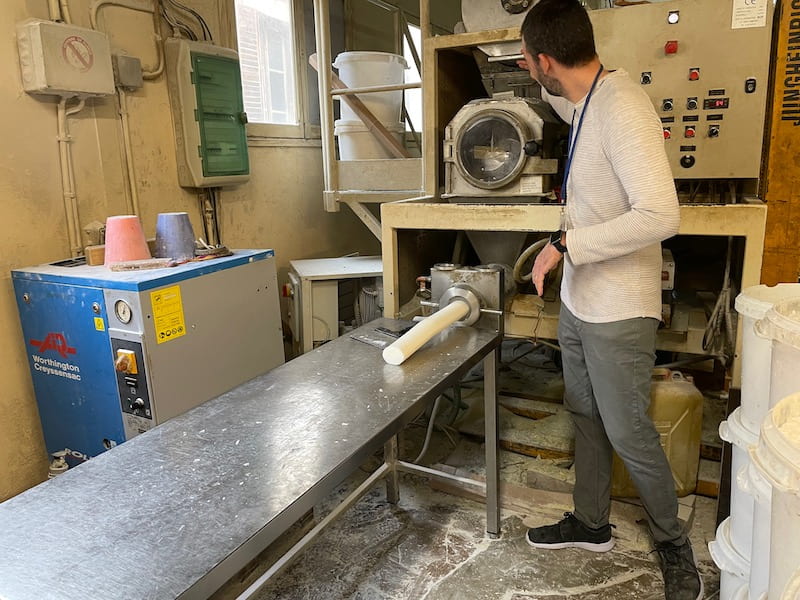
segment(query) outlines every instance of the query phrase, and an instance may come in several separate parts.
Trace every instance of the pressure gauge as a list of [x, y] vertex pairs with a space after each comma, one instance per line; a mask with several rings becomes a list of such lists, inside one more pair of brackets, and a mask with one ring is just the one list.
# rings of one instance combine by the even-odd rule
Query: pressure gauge
[[118, 320], [122, 323], [127, 324], [131, 321], [132, 317], [132, 310], [129, 304], [123, 300], [117, 300], [114, 306], [115, 314]]

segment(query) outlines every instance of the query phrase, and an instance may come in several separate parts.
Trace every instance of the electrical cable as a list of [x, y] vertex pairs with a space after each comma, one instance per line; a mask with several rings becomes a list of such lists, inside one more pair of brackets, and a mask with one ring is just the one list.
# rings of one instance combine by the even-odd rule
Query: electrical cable
[[313, 319], [318, 321], [322, 323], [324, 325], [325, 329], [325, 339], [324, 341], [326, 342], [331, 340], [331, 331], [330, 327], [327, 322], [318, 316], [314, 315]]
[[203, 39], [214, 43], [213, 36], [209, 27], [202, 15], [193, 9], [182, 4], [174, 0], [167, 0], [167, 2], [178, 9], [183, 11], [193, 16], [197, 20], [201, 27], [202, 31]]
[[708, 321], [703, 335], [702, 346], [704, 351], [713, 351], [718, 353], [722, 361], [726, 364], [732, 355], [732, 345], [735, 338], [733, 313], [731, 309], [731, 287], [730, 274], [732, 258], [733, 237], [729, 235], [728, 240], [725, 269], [722, 287]]
[[210, 245], [212, 241], [209, 235], [208, 223], [206, 205], [205, 191], [201, 191], [201, 192], [198, 196], [203, 226], [204, 238]]
[[211, 192], [213, 213], [213, 219], [214, 231], [216, 239], [216, 243], [219, 245], [222, 245], [222, 240], [219, 225], [219, 216], [218, 195], [220, 192], [220, 188], [211, 188]]
[[161, 11], [161, 15], [173, 29], [173, 32], [182, 31], [191, 41], [197, 41], [197, 34], [187, 25], [179, 21], [170, 15], [166, 9], [162, 4]]
[[436, 398], [430, 417], [423, 446], [418, 456], [412, 462], [417, 465], [427, 451], [433, 431], [435, 420], [439, 407], [442, 395], [441, 395]]
[[354, 318], [356, 326], [359, 327], [363, 325], [363, 321], [362, 314], [360, 306], [360, 293], [355, 296], [353, 306], [354, 314]]

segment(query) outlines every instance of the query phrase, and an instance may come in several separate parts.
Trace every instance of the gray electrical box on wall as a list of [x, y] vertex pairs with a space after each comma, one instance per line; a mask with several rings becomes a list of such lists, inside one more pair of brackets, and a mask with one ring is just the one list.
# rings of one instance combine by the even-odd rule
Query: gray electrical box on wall
[[168, 83], [175, 130], [179, 181], [182, 187], [214, 187], [249, 180], [249, 165], [240, 72], [238, 55], [235, 51], [205, 43], [172, 38], [165, 42]]
[[66, 97], [77, 96], [81, 97], [110, 95], [115, 92], [109, 41], [104, 33], [61, 23], [36, 19], [30, 19], [17, 25], [17, 38], [20, 60], [23, 88], [30, 93], [56, 95]]

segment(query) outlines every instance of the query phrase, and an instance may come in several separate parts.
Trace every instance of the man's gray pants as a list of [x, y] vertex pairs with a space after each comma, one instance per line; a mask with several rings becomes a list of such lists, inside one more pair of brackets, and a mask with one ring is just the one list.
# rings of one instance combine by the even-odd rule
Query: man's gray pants
[[576, 482], [573, 495], [576, 517], [587, 526], [595, 528], [603, 526], [609, 522], [613, 448], [622, 459], [636, 487], [648, 516], [653, 537], [657, 543], [669, 541], [680, 544], [686, 539], [677, 517], [677, 499], [671, 470], [659, 440], [659, 435], [647, 413], [650, 401], [651, 380], [655, 357], [655, 341], [658, 322], [652, 318], [637, 318], [609, 323], [591, 323], [580, 320], [562, 305], [558, 330], [565, 386], [565, 404], [575, 423], [575, 470]]

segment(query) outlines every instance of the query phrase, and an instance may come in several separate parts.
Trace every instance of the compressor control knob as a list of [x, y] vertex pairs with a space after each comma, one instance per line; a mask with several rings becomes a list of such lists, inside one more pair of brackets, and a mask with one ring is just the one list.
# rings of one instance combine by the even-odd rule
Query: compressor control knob
[[540, 153], [541, 148], [539, 144], [534, 140], [530, 140], [525, 143], [524, 147], [524, 151], [527, 156], [534, 156]]

